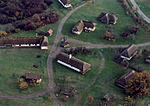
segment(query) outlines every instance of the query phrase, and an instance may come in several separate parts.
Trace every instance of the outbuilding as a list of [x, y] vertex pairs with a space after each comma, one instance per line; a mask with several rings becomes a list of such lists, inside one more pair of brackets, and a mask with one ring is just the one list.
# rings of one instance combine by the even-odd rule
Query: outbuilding
[[133, 45], [129, 45], [125, 50], [122, 51], [124, 52], [121, 52], [120, 56], [121, 55], [120, 57], [123, 59], [130, 60], [137, 54], [137, 51], [138, 49], [136, 45], [132, 44]]
[[107, 13], [103, 12], [99, 15], [98, 20], [101, 21], [102, 23], [109, 24], [116, 24], [118, 19], [114, 14], [110, 13]]
[[78, 72], [82, 74], [84, 74], [89, 70], [90, 70], [91, 65], [88, 63], [83, 61], [76, 58], [71, 55], [69, 55], [65, 53], [61, 53], [56, 56], [56, 61], [60, 64], [65, 66]]

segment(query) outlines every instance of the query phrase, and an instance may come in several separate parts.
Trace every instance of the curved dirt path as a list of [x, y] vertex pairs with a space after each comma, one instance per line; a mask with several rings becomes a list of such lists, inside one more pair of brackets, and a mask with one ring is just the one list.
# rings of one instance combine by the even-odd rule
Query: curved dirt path
[[150, 24], [150, 18], [146, 16], [143, 12], [139, 7], [137, 3], [136, 4], [135, 0], [130, 0], [133, 6], [141, 17], [148, 23]]

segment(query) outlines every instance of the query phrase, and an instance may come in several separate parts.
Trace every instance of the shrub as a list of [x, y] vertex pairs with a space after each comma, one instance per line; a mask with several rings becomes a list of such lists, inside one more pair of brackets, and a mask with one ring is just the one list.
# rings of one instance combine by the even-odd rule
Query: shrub
[[26, 82], [20, 82], [19, 87], [20, 89], [24, 89], [28, 88], [28, 83]]
[[150, 73], [145, 71], [143, 72], [139, 72], [135, 73], [135, 76], [129, 80], [129, 82], [125, 88], [126, 92], [135, 97], [139, 97], [144, 96], [150, 94]]
[[15, 32], [15, 28], [12, 24], [8, 24], [6, 30], [7, 33], [14, 33]]
[[35, 30], [37, 28], [35, 24], [32, 22], [30, 23], [26, 25], [25, 24], [24, 30], [28, 31], [29, 30]]

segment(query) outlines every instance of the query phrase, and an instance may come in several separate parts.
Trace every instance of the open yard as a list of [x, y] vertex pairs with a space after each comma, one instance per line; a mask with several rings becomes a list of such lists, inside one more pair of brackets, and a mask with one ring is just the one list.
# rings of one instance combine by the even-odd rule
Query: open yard
[[[119, 38], [115, 41], [117, 42], [108, 41], [104, 40], [104, 34], [106, 30], [106, 24], [103, 24], [97, 20], [97, 18], [101, 12], [107, 12], [114, 13], [118, 18], [117, 24], [112, 26], [114, 26], [114, 32], [118, 33], [116, 34], [121, 34], [122, 32], [126, 32], [127, 28], [127, 25], [134, 26], [135, 24], [132, 19], [131, 17], [126, 15], [123, 8], [122, 8], [120, 3], [117, 2], [117, 0], [95, 0], [95, 2], [94, 3], [90, 3], [77, 11], [69, 18], [65, 24], [62, 33], [63, 31], [63, 34], [73, 38], [88, 42], [97, 43], [121, 44], [125, 44], [138, 43], [145, 42], [150, 40], [148, 36], [149, 36], [149, 33], [144, 30], [145, 29], [140, 29], [136, 36], [135, 41], [132, 41], [128, 39], [125, 39], [120, 36], [117, 37]], [[73, 27], [79, 20], [87, 20], [92, 21], [97, 24], [96, 27], [97, 29], [93, 32], [88, 33], [84, 32], [81, 33], [81, 35], [76, 35], [71, 33], [71, 30]]]
[[[42, 51], [39, 49], [19, 49], [15, 48], [17, 49], [1, 49], [0, 52], [0, 85], [1, 83], [0, 91], [0, 95], [17, 95], [30, 94], [35, 92], [39, 92], [39, 91], [44, 89], [47, 87], [48, 81], [47, 71], [46, 67], [47, 53], [46, 51]], [[27, 72], [38, 73], [42, 75], [42, 82], [40, 86], [38, 87], [30, 87], [26, 90], [22, 90], [24, 91], [18, 89], [18, 78], [26, 73]], [[33, 65], [37, 65], [38, 67], [39, 68], [34, 68]], [[38, 55], [42, 56], [39, 58], [35, 57]]]

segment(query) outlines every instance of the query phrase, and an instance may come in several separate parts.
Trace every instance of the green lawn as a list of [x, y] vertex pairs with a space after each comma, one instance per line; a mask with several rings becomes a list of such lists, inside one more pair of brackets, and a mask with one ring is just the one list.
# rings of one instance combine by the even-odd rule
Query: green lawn
[[[46, 65], [47, 57], [47, 51], [42, 51], [39, 49], [19, 49], [15, 48], [17, 49], [1, 49], [0, 52], [0, 72], [0, 85], [1, 83], [0, 91], [0, 95], [19, 95], [30, 94], [34, 92], [39, 92], [39, 91], [44, 89], [47, 87], [48, 83], [47, 68], [46, 69], [47, 63]], [[37, 73], [42, 75], [42, 80], [43, 78], [41, 85], [38, 87], [30, 87], [26, 90], [19, 90], [18, 87], [18, 78], [26, 73], [27, 72]], [[32, 66], [34, 65], [38, 65], [38, 67], [37, 69]], [[41, 55], [41, 58], [38, 58], [35, 56], [40, 55]]]
[[150, 1], [148, 0], [135, 0], [139, 6], [140, 8], [145, 14], [146, 15], [150, 18], [150, 11], [149, 13], [150, 9]]
[[[116, 25], [112, 25], [114, 26], [114, 32], [120, 34], [125, 31], [126, 31], [127, 28], [126, 27], [127, 25], [131, 25], [131, 26], [135, 25], [131, 17], [126, 15], [123, 8], [122, 8], [120, 3], [115, 0], [96, 0], [94, 3], [90, 4], [87, 5], [81, 8], [77, 11], [69, 18], [65, 24], [62, 33], [63, 31], [63, 34], [73, 38], [88, 42], [97, 43], [102, 43], [119, 44], [124, 44], [139, 43], [143, 42], [148, 41], [150, 40], [149, 37], [149, 33], [144, 30], [145, 29], [140, 29], [140, 30], [136, 36], [136, 40], [134, 41], [128, 40], [130, 39], [125, 39], [120, 36], [116, 41], [116, 42], [107, 41], [102, 38], [105, 36], [103, 36], [106, 30], [105, 26], [107, 25], [105, 24], [103, 24], [97, 20], [97, 18], [101, 12], [108, 12], [113, 13], [118, 17], [118, 21]], [[87, 33], [84, 32], [80, 35], [76, 35], [71, 33], [72, 26], [73, 27], [76, 23], [78, 21], [82, 19], [83, 20], [88, 20], [92, 21], [98, 25], [96, 25], [97, 29], [93, 32]]]
[[53, 101], [52, 99], [51, 102], [48, 98], [50, 97], [47, 95], [44, 96], [36, 98], [28, 99], [23, 99], [9, 100], [4, 100], [0, 101], [0, 106], [56, 106], [56, 105]]

